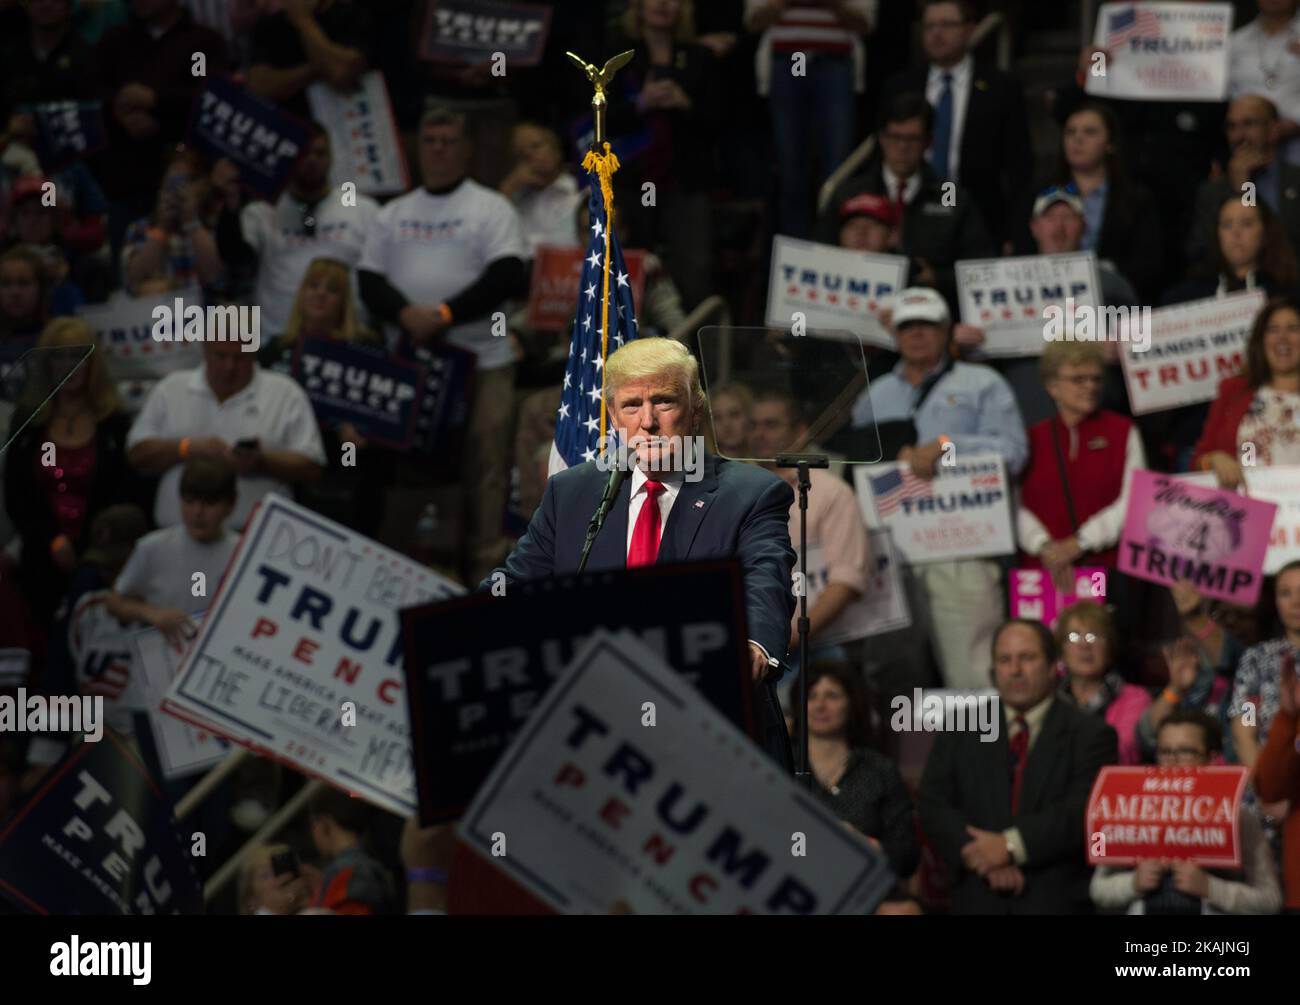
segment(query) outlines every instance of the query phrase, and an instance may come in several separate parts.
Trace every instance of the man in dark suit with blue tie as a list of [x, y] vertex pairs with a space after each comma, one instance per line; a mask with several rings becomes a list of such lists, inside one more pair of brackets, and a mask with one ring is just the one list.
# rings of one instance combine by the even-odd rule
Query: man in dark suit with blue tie
[[[611, 426], [634, 454], [636, 466], [624, 480], [591, 549], [586, 570], [595, 571], [649, 564], [737, 557], [742, 565], [752, 676], [760, 681], [785, 654], [795, 605], [791, 573], [796, 559], [788, 534], [788, 517], [794, 494], [788, 483], [761, 468], [708, 455], [694, 445], [707, 407], [696, 360], [682, 343], [664, 338], [640, 338], [611, 354], [604, 365], [603, 384]], [[508, 581], [534, 579], [577, 571], [590, 519], [600, 505], [610, 474], [593, 460], [553, 475], [527, 530], [504, 565], [486, 578], [480, 588], [489, 589], [499, 571]]]
[[952, 912], [962, 914], [1059, 914], [1092, 913], [1089, 886], [1091, 874], [1085, 855], [1085, 811], [1091, 788], [1102, 766], [1117, 763], [1117, 736], [1102, 718], [1056, 699], [1056, 647], [1051, 632], [1040, 622], [1014, 618], [1000, 628], [993, 641], [993, 675], [1003, 713], [993, 719], [1000, 727], [994, 734], [973, 731], [971, 717], [956, 718], [937, 736], [922, 777], [919, 806], [922, 829], [949, 869], [952, 886]]

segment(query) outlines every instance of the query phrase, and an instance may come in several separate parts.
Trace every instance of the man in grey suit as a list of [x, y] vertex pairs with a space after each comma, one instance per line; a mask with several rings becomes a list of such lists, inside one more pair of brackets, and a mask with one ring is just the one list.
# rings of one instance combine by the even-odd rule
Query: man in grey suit
[[1056, 646], [1050, 631], [1040, 622], [1015, 618], [1001, 627], [993, 639], [993, 676], [1003, 713], [1002, 727], [992, 739], [973, 731], [939, 733], [924, 770], [920, 793], [920, 816], [923, 830], [948, 867], [952, 880], [952, 911], [959, 914], [1070, 914], [1091, 912], [1084, 826], [1087, 798], [1101, 766], [1117, 763], [1117, 734], [1102, 719], [1055, 699]]
[[1280, 220], [1293, 249], [1300, 254], [1300, 167], [1289, 163], [1279, 156], [1277, 142], [1279, 119], [1276, 105], [1262, 95], [1242, 95], [1229, 104], [1224, 124], [1231, 156], [1221, 173], [1203, 182], [1198, 192], [1192, 226], [1187, 243], [1189, 262], [1198, 260], [1216, 240], [1219, 209], [1228, 198], [1250, 196], [1250, 203], [1265, 203]]

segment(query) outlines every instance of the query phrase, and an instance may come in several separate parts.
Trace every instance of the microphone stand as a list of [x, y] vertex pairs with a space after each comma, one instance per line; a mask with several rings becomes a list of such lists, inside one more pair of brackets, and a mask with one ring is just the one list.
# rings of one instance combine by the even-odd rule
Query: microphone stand
[[808, 494], [811, 488], [810, 468], [829, 468], [829, 458], [824, 454], [777, 454], [774, 467], [785, 469], [793, 468], [797, 470], [799, 521], [799, 539], [798, 557], [801, 588], [799, 595], [799, 616], [797, 620], [797, 629], [799, 636], [799, 699], [798, 720], [800, 737], [796, 760], [796, 777], [808, 791], [812, 790], [812, 777], [808, 763], [807, 687], [810, 640], [810, 624], [807, 614], [807, 595], [808, 589], [806, 555], [807, 547], [807, 518]]

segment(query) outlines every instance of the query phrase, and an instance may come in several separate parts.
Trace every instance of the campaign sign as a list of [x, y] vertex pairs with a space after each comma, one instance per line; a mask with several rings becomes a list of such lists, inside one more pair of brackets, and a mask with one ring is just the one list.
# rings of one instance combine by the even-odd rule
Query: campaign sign
[[[848, 604], [832, 622], [816, 634], [814, 641], [817, 645], [831, 645], [860, 639], [911, 625], [910, 615], [899, 572], [898, 560], [887, 530], [872, 530], [870, 534], [870, 559], [871, 567], [867, 591]], [[811, 611], [829, 583], [829, 572], [824, 549], [819, 545], [809, 545], [807, 559], [807, 607]]]
[[550, 685], [591, 632], [601, 626], [634, 632], [739, 728], [755, 737], [742, 576], [736, 559], [717, 562], [656, 565], [634, 570], [615, 570], [510, 584], [503, 597], [485, 592], [405, 610], [402, 615], [406, 654], [406, 676], [422, 820], [429, 824], [458, 816]]
[[476, 357], [473, 352], [443, 343], [427, 347], [408, 347], [400, 357], [424, 368], [424, 388], [420, 398], [411, 445], [413, 450], [428, 458], [431, 473], [449, 474], [458, 471], [459, 449], [468, 424], [476, 377]]
[[1247, 492], [1254, 499], [1275, 504], [1277, 508], [1265, 558], [1264, 571], [1265, 575], [1275, 575], [1285, 565], [1300, 558], [1300, 466], [1258, 466], [1245, 469]]
[[402, 649], [398, 615], [400, 608], [459, 593], [461, 587], [399, 554], [275, 494], [266, 496], [252, 515], [200, 629], [163, 704], [163, 710], [351, 792], [391, 812], [406, 816], [415, 811], [415, 794], [401, 666]]
[[78, 598], [69, 618], [67, 631], [68, 653], [78, 691], [102, 699], [106, 726], [126, 736], [134, 734], [134, 713], [145, 707], [145, 698], [138, 673], [134, 671], [134, 650], [130, 630], [109, 613], [106, 604], [111, 591], [104, 589], [85, 592]]
[[[183, 340], [178, 316], [173, 324], [175, 302], [179, 297], [185, 304], [203, 305], [203, 296], [197, 286], [155, 295], [133, 297], [119, 290], [106, 303], [81, 305], [76, 315], [93, 329], [98, 350], [104, 354], [110, 375], [123, 392], [131, 411], [137, 411], [152, 387], [165, 376], [177, 370], [194, 368], [202, 364], [202, 342]], [[168, 312], [155, 322], [154, 313], [160, 306]], [[156, 327], [159, 338], [153, 338]]]
[[[883, 898], [895, 879], [883, 855], [838, 821], [821, 803], [781, 771], [661, 659], [630, 634], [598, 630], [567, 667], [484, 784], [461, 823], [460, 837], [481, 855], [561, 913], [607, 912], [620, 899], [637, 914], [868, 914]], [[805, 837], [808, 855], [791, 855], [792, 834]], [[492, 853], [502, 834], [509, 841], [505, 856]], [[644, 725], [647, 706], [654, 711], [654, 727]]]
[[1015, 568], [1010, 571], [1010, 617], [1039, 621], [1054, 628], [1059, 617], [1066, 607], [1081, 600], [1089, 600], [1104, 604], [1106, 596], [1106, 569], [1102, 567], [1076, 567], [1075, 572], [1075, 589], [1073, 594], [1064, 593], [1056, 588], [1049, 572], [1043, 568]]
[[373, 69], [362, 75], [354, 92], [343, 92], [321, 81], [308, 86], [306, 93], [313, 116], [329, 132], [332, 155], [330, 185], [337, 190], [345, 183], [354, 183], [357, 191], [374, 196], [405, 193], [410, 187], [409, 174], [403, 146], [396, 126], [389, 95], [382, 72]]
[[[543, 245], [538, 248], [533, 264], [527, 315], [527, 326], [542, 331], [567, 331], [574, 318], [575, 306], [579, 301], [580, 283], [584, 260], [584, 249], [577, 247], [569, 248]], [[623, 254], [627, 280], [631, 286], [634, 305], [641, 309], [645, 284], [645, 251], [624, 249]], [[615, 278], [611, 273], [611, 288]]]
[[287, 183], [289, 175], [308, 142], [308, 131], [305, 124], [282, 110], [279, 106], [256, 95], [227, 77], [210, 77], [205, 88], [195, 96], [186, 140], [211, 160], [227, 157], [239, 167], [241, 184], [273, 202]]
[[497, 53], [503, 54], [508, 66], [535, 66], [541, 61], [550, 25], [551, 11], [549, 6], [488, 0], [432, 0], [422, 35], [421, 57], [434, 62], [470, 65], [491, 61]]
[[117, 915], [200, 914], [203, 908], [202, 890], [164, 795], [118, 735], [107, 729], [101, 742], [74, 744], [44, 779], [27, 801], [0, 827], [0, 893], [25, 911], [46, 915]]
[[177, 672], [183, 655], [170, 645], [159, 630], [151, 628], [132, 634], [138, 682], [144, 696], [144, 704], [164, 778], [170, 781], [210, 769], [224, 760], [230, 749], [229, 744], [222, 738], [162, 712], [161, 704]]
[[36, 143], [38, 156], [43, 170], [47, 173], [56, 172], [74, 162], [104, 148], [107, 142], [101, 100], [82, 102], [66, 100], [36, 103], [22, 107], [32, 117], [37, 131]]
[[909, 260], [905, 256], [872, 254], [775, 235], [773, 241], [765, 324], [788, 331], [801, 314], [807, 330], [829, 333], [844, 331], [859, 337], [864, 344], [887, 349], [895, 348], [894, 340], [879, 318], [881, 310], [890, 306], [894, 294], [905, 287]]
[[895, 546], [903, 561], [910, 564], [1012, 554], [1015, 549], [1011, 523], [1010, 497], [1002, 459], [996, 453], [970, 456], [952, 465], [939, 464], [937, 477], [927, 480], [914, 476], [908, 464], [896, 462], [857, 466], [854, 470], [855, 486], [868, 528], [889, 528]]
[[367, 439], [395, 450], [409, 450], [419, 410], [419, 398], [425, 387], [425, 375], [422, 368], [410, 362], [390, 357], [382, 351], [335, 340], [314, 338], [301, 340], [296, 348], [292, 376], [303, 388], [310, 400], [318, 422], [328, 428], [336, 428], [340, 423], [349, 422]]
[[1244, 356], [1253, 323], [1267, 298], [1261, 289], [1155, 309], [1151, 314], [1150, 348], [1139, 352], [1133, 340], [1121, 342], [1121, 358], [1132, 413], [1140, 415], [1214, 400], [1221, 381], [1243, 372]]
[[1100, 5], [1092, 44], [1107, 51], [1104, 64], [1094, 61], [1085, 71], [1085, 92], [1101, 97], [1154, 101], [1194, 101], [1217, 102], [1225, 100], [1228, 92], [1228, 60], [1234, 5], [1224, 2], [1125, 2]]
[[1265, 554], [1277, 505], [1216, 488], [1203, 487], [1169, 475], [1146, 470], [1134, 471], [1119, 553], [1119, 571], [1166, 586], [1181, 578], [1189, 579], [1203, 595], [1246, 607], [1255, 604], [1262, 583]]
[[1204, 867], [1241, 867], [1239, 813], [1249, 769], [1241, 764], [1192, 767], [1103, 766], [1091, 791], [1085, 820], [1089, 865], [1127, 866], [1149, 859], [1191, 860]]
[[1060, 319], [1062, 337], [1072, 335], [1080, 340], [1102, 340], [1106, 333], [1098, 330], [1097, 307], [1100, 289], [1095, 256], [1091, 251], [1061, 254], [958, 261], [955, 268], [961, 322], [982, 328], [986, 340], [979, 346], [980, 354], [990, 357], [1037, 356], [1043, 352], [1053, 317]]

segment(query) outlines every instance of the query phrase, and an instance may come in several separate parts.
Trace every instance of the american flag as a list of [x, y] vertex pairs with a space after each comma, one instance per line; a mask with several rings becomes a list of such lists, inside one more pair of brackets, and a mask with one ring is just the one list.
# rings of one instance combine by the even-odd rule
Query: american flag
[[[549, 467], [551, 473], [594, 459], [599, 451], [601, 431], [601, 398], [603, 393], [602, 316], [607, 218], [598, 180], [592, 170], [590, 209], [590, 238], [581, 278], [576, 312]], [[609, 336], [607, 350], [611, 355], [626, 342], [637, 337], [638, 328], [631, 286], [616, 234], [611, 232], [609, 236], [610, 274]], [[612, 428], [607, 413], [606, 434]]]
[[905, 464], [884, 474], [869, 476], [872, 492], [879, 516], [883, 517], [891, 514], [897, 510], [904, 499], [927, 497], [931, 496], [931, 487], [929, 482], [913, 475]]
[[1125, 9], [1109, 15], [1106, 45], [1108, 49], [1122, 46], [1135, 37], [1160, 37], [1160, 19], [1155, 13], [1143, 5], [1133, 5]]

